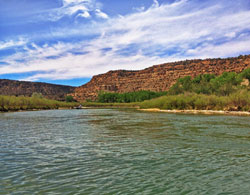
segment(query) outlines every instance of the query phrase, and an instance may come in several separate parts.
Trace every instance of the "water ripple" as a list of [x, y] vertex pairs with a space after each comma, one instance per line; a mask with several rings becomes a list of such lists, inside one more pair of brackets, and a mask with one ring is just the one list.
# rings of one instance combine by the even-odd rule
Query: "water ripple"
[[62, 110], [0, 114], [0, 194], [249, 194], [250, 188], [250, 117], [189, 115], [181, 115], [161, 113], [143, 113], [132, 110], [96, 109], [89, 110]]

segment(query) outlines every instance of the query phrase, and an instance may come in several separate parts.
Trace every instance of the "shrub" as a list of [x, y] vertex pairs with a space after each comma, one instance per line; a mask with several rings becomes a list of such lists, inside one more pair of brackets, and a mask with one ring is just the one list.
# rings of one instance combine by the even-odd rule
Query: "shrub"
[[228, 96], [223, 96], [209, 95], [190, 93], [183, 94], [177, 95], [169, 95], [150, 100], [145, 101], [141, 103], [140, 104], [140, 108], [150, 108], [169, 109], [167, 110], [176, 109], [193, 109], [202, 110], [206, 109], [207, 110], [235, 110], [250, 111], [250, 91], [249, 91], [245, 89], [241, 89], [233, 93]]
[[69, 95], [65, 97], [65, 101], [68, 102], [75, 102], [74, 98], [72, 97], [74, 96]]
[[131, 92], [119, 94], [119, 93], [100, 92], [98, 95], [98, 99], [97, 101], [101, 103], [127, 103], [136, 102], [140, 102], [162, 96], [168, 94], [165, 92], [161, 92], [143, 91], [138, 91], [136, 92]]
[[40, 93], [34, 92], [31, 97], [36, 98], [43, 98], [43, 95]]
[[209, 74], [199, 75], [192, 79], [188, 76], [178, 79], [176, 83], [169, 89], [168, 94], [171, 95], [175, 95], [182, 94], [186, 92], [190, 92], [200, 94], [214, 94], [222, 96], [228, 96], [228, 95], [233, 93], [239, 89], [240, 88], [244, 88], [240, 85], [244, 78], [250, 80], [250, 68], [246, 69], [242, 72], [243, 73], [237, 74], [234, 72], [225, 72], [221, 75], [216, 77], [214, 74]]

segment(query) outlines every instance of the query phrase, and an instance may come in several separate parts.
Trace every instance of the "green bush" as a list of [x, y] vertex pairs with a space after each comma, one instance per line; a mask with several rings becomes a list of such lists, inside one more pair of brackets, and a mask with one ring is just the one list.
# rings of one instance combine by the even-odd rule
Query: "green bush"
[[74, 96], [69, 95], [65, 97], [65, 101], [68, 102], [75, 102], [74, 98], [72, 97]]
[[122, 94], [117, 93], [101, 92], [98, 95], [98, 99], [97, 101], [101, 103], [127, 103], [136, 102], [140, 102], [162, 96], [168, 94], [165, 92], [161, 92], [143, 91], [136, 91], [138, 92], [120, 93]]
[[182, 94], [186, 92], [188, 92], [200, 94], [206, 94], [210, 95], [213, 94], [221, 96], [227, 96], [235, 92], [239, 89], [245, 88], [244, 87], [240, 85], [244, 78], [250, 80], [250, 68], [247, 68], [249, 69], [245, 69], [242, 73], [237, 74], [233, 72], [224, 72], [223, 74], [219, 76], [215, 76], [214, 74], [209, 74], [199, 75], [192, 79], [190, 76], [188, 76], [178, 79], [176, 83], [169, 89], [168, 94], [171, 95], [175, 95]]
[[245, 69], [242, 73], [238, 74], [240, 75], [240, 77], [250, 80], [250, 68], [247, 69]]

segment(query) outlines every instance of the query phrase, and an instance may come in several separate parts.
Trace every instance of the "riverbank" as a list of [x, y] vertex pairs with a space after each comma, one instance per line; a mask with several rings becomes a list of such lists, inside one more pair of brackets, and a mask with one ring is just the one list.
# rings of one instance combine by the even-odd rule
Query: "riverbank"
[[80, 105], [76, 102], [65, 102], [53, 100], [48, 99], [39, 97], [26, 97], [22, 96], [18, 97], [12, 96], [1, 96], [0, 94], [0, 112], [7, 112], [26, 111], [46, 110], [61, 109], [71, 109]]
[[[134, 106], [124, 104], [122, 105], [109, 105], [111, 104], [106, 105], [102, 104], [102, 105], [93, 103], [93, 104], [82, 107], [79, 109], [106, 109], [108, 108], [113, 109], [126, 108], [135, 109], [139, 111], [150, 112], [160, 112], [164, 113], [181, 114], [194, 114], [213, 115], [225, 115], [244, 116], [250, 116], [250, 112], [244, 111], [233, 111], [213, 110], [164, 110], [157, 108], [139, 109], [141, 108], [137, 105], [132, 105]], [[60, 107], [56, 108], [52, 108], [34, 109], [22, 109], [16, 110], [12, 109], [8, 110], [0, 110], [0, 113], [9, 112], [20, 112], [33, 111], [52, 110], [59, 110], [76, 109], [76, 107]]]
[[141, 109], [152, 109], [156, 108], [162, 110], [209, 110], [220, 111], [222, 110], [226, 112], [236, 111], [237, 112], [250, 112], [250, 92], [247, 90], [239, 90], [238, 93], [234, 93], [227, 96], [222, 96], [210, 95], [190, 93], [175, 95], [170, 95], [164, 96], [154, 99], [145, 101], [139, 104]]
[[14, 109], [4, 110], [0, 110], [0, 113], [15, 112], [21, 112], [36, 111], [51, 110], [64, 110], [77, 109], [74, 107], [61, 107], [57, 108], [49, 108], [35, 109]]
[[250, 112], [246, 111], [233, 111], [213, 110], [196, 110], [192, 109], [188, 110], [180, 110], [176, 109], [172, 110], [168, 110], [156, 108], [148, 108], [146, 109], [140, 108], [140, 103], [102, 103], [90, 102], [86, 102], [81, 105], [85, 106], [81, 108], [84, 109], [92, 109], [97, 108], [101, 109], [110, 108], [131, 108], [136, 109], [140, 111], [151, 112], [155, 112], [174, 113], [193, 114], [215, 115], [226, 115], [245, 116], [250, 116]]
[[138, 102], [132, 103], [107, 103], [91, 102], [84, 102], [80, 104], [84, 107], [81, 108], [140, 108], [139, 104]]
[[154, 112], [158, 112], [171, 113], [175, 113], [192, 114], [197, 114], [214, 115], [218, 115], [216, 114], [224, 115], [228, 115], [245, 116], [250, 116], [250, 112], [244, 111], [231, 111], [215, 110], [164, 110], [156, 108], [151, 108], [147, 109], [138, 109], [139, 111]]
[[[63, 109], [90, 109], [95, 108], [103, 109], [108, 108], [115, 109], [124, 108], [137, 109], [141, 111], [154, 112], [177, 113], [191, 114], [222, 115], [229, 115], [246, 116], [250, 116], [249, 110], [232, 110], [234, 109], [243, 108], [249, 104], [249, 100], [244, 98], [232, 98], [230, 102], [225, 103], [224, 101], [218, 104], [218, 99], [217, 100], [217, 105], [214, 100], [211, 108], [211, 102], [215, 97], [215, 96], [193, 95], [192, 98], [190, 94], [189, 95], [165, 96], [151, 100], [146, 101], [142, 102], [126, 103], [109, 103], [87, 102], [82, 103], [72, 102], [62, 102], [53, 100], [49, 100], [44, 98], [28, 97], [0, 96], [0, 112], [14, 112], [31, 111]], [[209, 98], [209, 101], [204, 101], [204, 97], [205, 98]], [[203, 101], [199, 101], [197, 105], [197, 100], [203, 100]], [[220, 99], [225, 97], [216, 97]], [[232, 99], [235, 102], [232, 105]], [[170, 109], [167, 107], [174, 107]], [[200, 103], [205, 102], [202, 106], [202, 104]], [[190, 97], [192, 99], [189, 101]], [[82, 105], [79, 107], [80, 103]]]

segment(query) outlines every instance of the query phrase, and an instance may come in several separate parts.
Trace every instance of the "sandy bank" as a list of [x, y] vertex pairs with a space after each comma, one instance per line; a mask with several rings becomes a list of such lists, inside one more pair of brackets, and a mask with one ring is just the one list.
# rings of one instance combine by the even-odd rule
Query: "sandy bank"
[[195, 114], [203, 114], [212, 115], [216, 114], [229, 115], [246, 116], [250, 116], [250, 112], [242, 111], [224, 111], [208, 110], [163, 110], [156, 108], [152, 108], [148, 109], [137, 109], [141, 111], [154, 112], [159, 112], [174, 113], [178, 113]]

